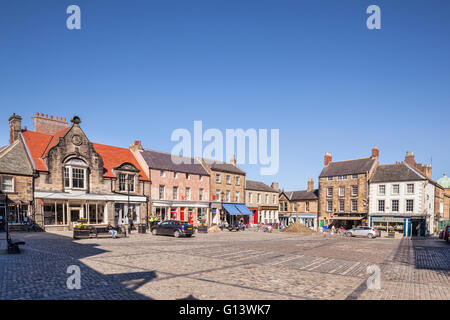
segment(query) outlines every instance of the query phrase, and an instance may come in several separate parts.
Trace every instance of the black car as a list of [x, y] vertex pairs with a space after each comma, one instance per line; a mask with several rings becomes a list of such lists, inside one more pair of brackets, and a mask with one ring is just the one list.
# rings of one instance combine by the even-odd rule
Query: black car
[[168, 220], [169, 221], [164, 221], [152, 227], [151, 231], [153, 235], [172, 235], [177, 238], [181, 236], [191, 237], [194, 233], [194, 227], [190, 224], [184, 221]]

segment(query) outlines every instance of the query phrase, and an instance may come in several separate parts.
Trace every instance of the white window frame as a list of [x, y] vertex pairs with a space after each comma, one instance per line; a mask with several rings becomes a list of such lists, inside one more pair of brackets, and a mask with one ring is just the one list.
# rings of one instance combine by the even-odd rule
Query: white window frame
[[327, 197], [332, 198], [333, 196], [333, 187], [328, 187], [327, 190]]
[[216, 174], [216, 183], [221, 183], [221, 174]]
[[345, 186], [339, 186], [338, 193], [339, 196], [341, 197], [345, 196], [345, 188], [346, 190]]
[[240, 201], [240, 193], [241, 192], [237, 191], [235, 193], [235, 201], [238, 202]]
[[380, 199], [379, 201], [378, 199], [378, 212], [385, 212], [386, 206], [385, 200], [384, 199]]
[[[351, 202], [351, 211], [353, 212], [357, 212], [358, 210], [358, 200], [356, 199], [352, 199]], [[355, 204], [355, 208], [354, 206]]]
[[[399, 212], [400, 205], [400, 201], [397, 199], [392, 199], [391, 202], [391, 211], [394, 212]], [[394, 209], [394, 201], [396, 201], [397, 205], [397, 207], [395, 211]]]
[[[386, 193], [386, 185], [378, 185], [378, 195], [385, 195]], [[381, 191], [382, 190], [384, 191]]]
[[[1, 179], [1, 188], [2, 192], [8, 193], [12, 193], [15, 192], [15, 178], [12, 176], [2, 176]], [[8, 190], [4, 188], [6, 186], [11, 186], [11, 190]], [[10, 179], [11, 183], [5, 183], [6, 178], [7, 179]]]
[[332, 212], [333, 208], [333, 201], [331, 200], [327, 200], [327, 212]]
[[[414, 194], [415, 188], [414, 189], [414, 185], [413, 183], [411, 184], [407, 184], [406, 189], [406, 193], [409, 194]], [[409, 191], [409, 187], [412, 187], [412, 191], [411, 192]]]
[[[392, 193], [393, 195], [397, 195], [400, 194], [400, 185], [398, 184], [393, 184], [392, 187]], [[397, 186], [397, 192], [394, 191]]]

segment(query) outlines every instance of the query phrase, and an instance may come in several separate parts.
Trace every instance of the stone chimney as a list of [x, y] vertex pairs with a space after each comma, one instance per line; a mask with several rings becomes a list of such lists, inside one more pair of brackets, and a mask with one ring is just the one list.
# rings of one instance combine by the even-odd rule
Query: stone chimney
[[230, 163], [236, 166], [236, 160], [235, 155], [233, 155], [230, 160]]
[[272, 182], [271, 187], [273, 189], [277, 191], [279, 191], [279, 183], [277, 182]]
[[325, 167], [328, 166], [329, 163], [332, 162], [332, 157], [330, 153], [326, 152], [324, 158], [324, 165]]
[[54, 134], [68, 127], [68, 123], [65, 118], [59, 117], [55, 117], [51, 115], [50, 116], [42, 114], [36, 113], [37, 114], [33, 117], [34, 121], [34, 131], [37, 132], [47, 134]]
[[143, 148], [141, 144], [141, 141], [137, 140], [133, 142], [130, 145], [130, 150], [133, 151], [143, 150]]
[[374, 158], [378, 158], [379, 156], [379, 150], [377, 146], [376, 146], [372, 149], [371, 153], [372, 151], [372, 153], [371, 157]]
[[313, 192], [314, 190], [314, 182], [313, 178], [311, 178], [308, 180], [307, 187], [307, 191], [309, 192]]
[[414, 156], [413, 152], [406, 152], [406, 154], [404, 162], [410, 166], [414, 168], [420, 172], [428, 178], [431, 179], [432, 175], [432, 168], [431, 164], [425, 164], [425, 165], [416, 162]]
[[10, 144], [13, 144], [18, 138], [22, 130], [22, 128], [21, 124], [22, 118], [14, 113], [9, 119], [10, 140]]
[[411, 153], [407, 151], [405, 157], [405, 161], [404, 159], [405, 163], [406, 163], [411, 166], [414, 167], [416, 166], [416, 161], [415, 161], [413, 152], [411, 152]]

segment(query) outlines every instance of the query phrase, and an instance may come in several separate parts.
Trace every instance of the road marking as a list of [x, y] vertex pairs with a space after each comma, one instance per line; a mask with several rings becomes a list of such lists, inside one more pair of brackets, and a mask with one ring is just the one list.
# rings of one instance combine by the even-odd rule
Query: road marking
[[241, 261], [251, 258], [255, 258], [263, 256], [269, 254], [274, 254], [274, 252], [265, 252], [263, 253], [249, 256], [241, 257], [243, 258], [233, 259], [236, 261]]
[[[243, 253], [244, 253], [248, 252], [246, 253], [254, 252], [254, 250], [248, 249], [247, 250], [243, 250], [235, 252], [226, 253], [218, 255], [214, 255], [216, 256], [223, 257], [223, 256], [227, 256], [239, 255]], [[227, 258], [228, 259], [230, 257], [227, 257]]]
[[296, 255], [288, 259], [279, 261], [272, 262], [267, 264], [268, 265], [274, 266], [280, 264], [293, 260], [298, 259], [304, 257], [303, 255]]
[[353, 270], [358, 266], [362, 263], [361, 262], [357, 262], [354, 264], [344, 272], [342, 273], [341, 274], [341, 275], [345, 275], [352, 271]]
[[334, 261], [334, 259], [328, 260], [328, 258], [326, 258], [326, 260], [322, 262], [321, 262], [317, 265], [312, 268], [308, 269], [308, 271], [314, 270], [315, 269], [321, 266], [322, 266], [327, 263]]
[[302, 270], [314, 265], [317, 263], [321, 263], [323, 261], [327, 259], [328, 258], [318, 257], [320, 258], [315, 258], [312, 263], [309, 264], [305, 266], [299, 268]]

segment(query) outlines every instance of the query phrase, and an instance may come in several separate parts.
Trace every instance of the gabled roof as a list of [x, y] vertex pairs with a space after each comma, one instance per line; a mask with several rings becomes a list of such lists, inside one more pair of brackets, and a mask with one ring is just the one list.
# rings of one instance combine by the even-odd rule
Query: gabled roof
[[25, 175], [29, 176], [33, 175], [33, 168], [29, 160], [29, 158], [22, 144], [20, 139], [17, 139], [12, 145], [4, 147], [0, 149], [0, 173], [10, 174]]
[[239, 174], [245, 175], [246, 173], [235, 165], [230, 163], [227, 163], [215, 160], [207, 159], [203, 159], [206, 163], [212, 170], [225, 172]]
[[[35, 132], [27, 130], [22, 132], [24, 140], [38, 171], [49, 171], [44, 160], [49, 150], [58, 144], [59, 138], [64, 136], [70, 128], [69, 126], [68, 128], [60, 131], [53, 135]], [[96, 151], [103, 159], [105, 172], [103, 176], [114, 178], [115, 176], [111, 170], [125, 163], [131, 163], [140, 171], [139, 175], [141, 180], [148, 181], [148, 178], [129, 149], [93, 143], [94, 148]]]
[[[209, 174], [198, 160], [192, 158], [173, 155], [169, 153], [160, 152], [152, 150], [145, 149], [140, 151], [145, 161], [150, 169], [154, 169], [171, 171], [178, 172], [208, 176]], [[174, 158], [175, 162], [171, 159]]]
[[246, 180], [245, 190], [263, 191], [266, 192], [271, 192], [278, 193], [278, 191], [274, 189], [262, 182], [250, 180]]
[[23, 137], [26, 144], [35, 164], [38, 171], [48, 171], [46, 164], [42, 157], [45, 151], [52, 140], [53, 136], [48, 134], [40, 133], [26, 130], [22, 132]]
[[408, 165], [404, 163], [400, 163], [398, 164], [379, 165], [376, 170], [371, 180], [372, 183], [385, 182], [390, 182], [413, 181], [428, 180], [427, 178], [418, 172]]
[[318, 189], [313, 190], [315, 191], [302, 190], [294, 191], [286, 191], [284, 192], [286, 196], [290, 201], [309, 200], [317, 200], [318, 198]]
[[358, 174], [362, 173], [369, 172], [372, 167], [376, 162], [376, 158], [362, 158], [360, 159], [355, 159], [342, 161], [338, 161], [330, 162], [328, 166], [324, 167], [319, 177], [326, 177], [344, 175]]

